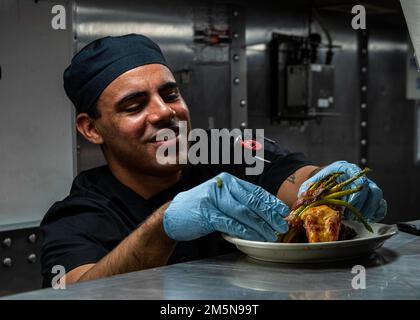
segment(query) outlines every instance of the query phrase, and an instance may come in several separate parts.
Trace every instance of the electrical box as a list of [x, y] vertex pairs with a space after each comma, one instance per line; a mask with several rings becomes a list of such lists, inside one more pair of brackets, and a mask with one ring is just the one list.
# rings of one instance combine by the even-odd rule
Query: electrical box
[[300, 65], [291, 65], [287, 66], [287, 108], [293, 109], [294, 108], [299, 109], [306, 108], [309, 114], [317, 115], [327, 109], [331, 108], [334, 104], [334, 68], [332, 65], [312, 64], [304, 64]]

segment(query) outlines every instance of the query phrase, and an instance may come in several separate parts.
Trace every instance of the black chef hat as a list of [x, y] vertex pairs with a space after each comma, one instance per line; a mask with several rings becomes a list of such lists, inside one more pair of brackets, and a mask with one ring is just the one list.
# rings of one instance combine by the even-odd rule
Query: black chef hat
[[70, 65], [65, 71], [63, 77], [65, 90], [68, 96], [76, 108], [80, 112], [87, 112], [91, 111], [100, 95], [109, 84], [120, 75], [129, 70], [143, 65], [152, 64], [162, 64], [167, 66], [166, 61], [158, 45], [148, 38], [142, 35], [134, 34], [114, 37], [110, 36], [95, 40], [87, 45], [74, 56]]

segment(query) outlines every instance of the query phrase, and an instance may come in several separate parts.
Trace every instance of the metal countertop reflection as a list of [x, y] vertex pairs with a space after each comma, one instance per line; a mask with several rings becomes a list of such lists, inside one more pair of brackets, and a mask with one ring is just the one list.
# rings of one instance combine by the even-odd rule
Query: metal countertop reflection
[[[305, 265], [272, 263], [253, 260], [240, 253], [156, 268], [68, 286], [65, 290], [44, 289], [6, 297], [4, 299], [152, 299], [160, 300], [169, 299], [201, 299], [205, 300], [242, 299], [389, 299], [420, 299], [420, 237], [400, 232], [369, 256], [362, 259], [334, 263]], [[352, 280], [355, 276], [351, 269], [356, 265], [363, 265], [366, 269], [366, 289], [353, 289]]]

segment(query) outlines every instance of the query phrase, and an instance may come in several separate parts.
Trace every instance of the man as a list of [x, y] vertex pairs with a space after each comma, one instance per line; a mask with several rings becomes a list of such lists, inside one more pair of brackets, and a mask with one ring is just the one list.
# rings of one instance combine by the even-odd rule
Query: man
[[[283, 218], [289, 213], [289, 207], [311, 182], [317, 181], [331, 171], [344, 171], [346, 177], [360, 171], [358, 167], [342, 160], [322, 168], [313, 165], [300, 154], [284, 150], [271, 141], [266, 140], [264, 157], [269, 161], [260, 175], [248, 176], [244, 173], [245, 166], [236, 164], [204, 165], [159, 164], [156, 156], [158, 148], [166, 144], [178, 143], [180, 137], [167, 141], [158, 141], [157, 137], [162, 130], [171, 129], [178, 133], [180, 121], [190, 122], [188, 109], [179, 91], [174, 78], [159, 47], [151, 40], [141, 35], [132, 34], [120, 37], [108, 37], [96, 40], [85, 47], [75, 56], [64, 74], [64, 85], [67, 94], [77, 109], [76, 125], [79, 132], [89, 141], [101, 146], [108, 165], [82, 172], [75, 179], [69, 196], [62, 201], [55, 203], [45, 216], [41, 224], [44, 235], [42, 258], [44, 286], [51, 286], [52, 270], [55, 265], [63, 265], [66, 271], [65, 282], [69, 284], [213, 255], [231, 252], [233, 247], [221, 239], [219, 231], [246, 239], [264, 241], [276, 241], [276, 233], [284, 233], [289, 228]], [[363, 191], [347, 199], [371, 220], [381, 219], [386, 214], [386, 203], [382, 198], [382, 191], [368, 178], [360, 178], [355, 183], [364, 185]]]

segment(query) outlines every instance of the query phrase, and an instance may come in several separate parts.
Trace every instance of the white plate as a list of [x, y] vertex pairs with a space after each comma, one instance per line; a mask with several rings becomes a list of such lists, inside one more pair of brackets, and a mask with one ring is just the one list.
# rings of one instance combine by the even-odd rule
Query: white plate
[[237, 248], [249, 256], [255, 259], [273, 262], [292, 263], [314, 263], [343, 260], [362, 256], [372, 252], [383, 245], [386, 240], [398, 233], [397, 225], [388, 225], [377, 223], [370, 224], [374, 232], [372, 233], [366, 230], [362, 224], [354, 221], [345, 221], [344, 224], [350, 226], [357, 232], [357, 236], [353, 239], [333, 242], [313, 243], [279, 243], [252, 241], [240, 239], [223, 234], [224, 239], [236, 245]]

